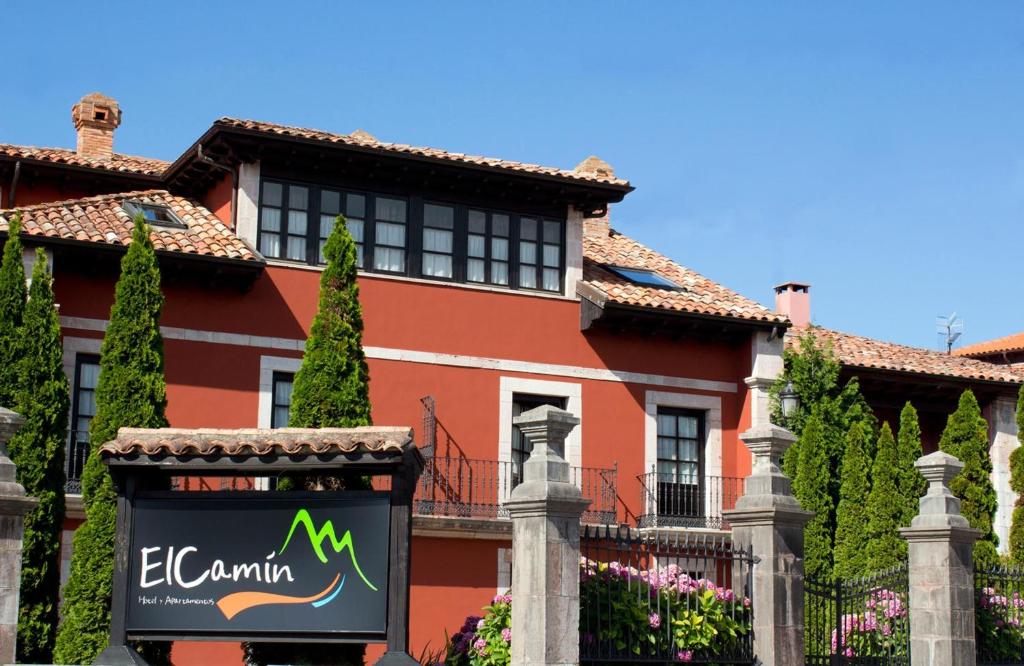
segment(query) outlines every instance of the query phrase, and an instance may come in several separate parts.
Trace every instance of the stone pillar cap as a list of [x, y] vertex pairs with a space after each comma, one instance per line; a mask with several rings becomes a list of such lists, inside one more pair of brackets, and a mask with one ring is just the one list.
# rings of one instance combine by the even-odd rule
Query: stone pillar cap
[[957, 458], [943, 451], [935, 451], [916, 460], [914, 464], [925, 479], [932, 483], [938, 482], [945, 486], [963, 470], [964, 464]]
[[19, 414], [4, 407], [0, 407], [0, 444], [7, 442], [24, 423], [24, 418]]
[[513, 423], [521, 428], [545, 424], [556, 424], [574, 427], [580, 423], [580, 419], [569, 412], [553, 406], [547, 405], [542, 406], [532, 409], [514, 418]]
[[740, 438], [753, 454], [775, 454], [780, 455], [794, 443], [797, 439], [796, 435], [787, 429], [774, 424], [769, 423], [754, 426], [740, 434]]

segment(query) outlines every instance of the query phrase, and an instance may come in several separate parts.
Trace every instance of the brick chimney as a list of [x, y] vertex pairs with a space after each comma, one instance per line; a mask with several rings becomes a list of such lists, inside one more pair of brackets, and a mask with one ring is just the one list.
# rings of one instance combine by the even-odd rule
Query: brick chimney
[[[595, 156], [590, 156], [577, 165], [573, 170], [578, 173], [605, 178], [614, 178], [614, 170], [607, 162]], [[598, 236], [608, 236], [610, 232], [610, 205], [602, 216], [591, 218], [584, 218], [583, 225], [584, 235], [589, 237]]]
[[120, 125], [122, 116], [119, 105], [116, 100], [98, 93], [92, 93], [83, 97], [72, 109], [72, 117], [77, 133], [77, 153], [83, 157], [96, 158], [109, 158], [113, 152], [113, 140], [114, 130]]
[[809, 284], [796, 282], [789, 282], [775, 286], [776, 311], [787, 316], [796, 328], [804, 328], [810, 324], [810, 307]]

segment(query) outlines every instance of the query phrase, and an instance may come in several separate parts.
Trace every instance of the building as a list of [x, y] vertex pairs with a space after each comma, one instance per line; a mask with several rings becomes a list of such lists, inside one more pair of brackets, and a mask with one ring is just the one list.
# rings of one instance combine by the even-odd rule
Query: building
[[999, 338], [964, 346], [953, 351], [954, 355], [967, 358], [972, 358], [998, 364], [1013, 366], [1024, 366], [1024, 333], [1018, 333]]
[[[739, 496], [751, 462], [737, 434], [768, 419], [767, 387], [781, 369], [782, 336], [789, 320], [611, 229], [609, 209], [634, 188], [595, 156], [568, 170], [384, 142], [363, 131], [341, 134], [228, 118], [219, 119], [172, 163], [115, 154], [112, 147], [122, 111], [113, 99], [93, 93], [75, 105], [72, 114], [78, 139], [76, 150], [0, 145], [0, 235], [14, 213], [22, 217], [25, 246], [45, 248], [52, 261], [73, 401], [68, 461], [68, 491], [74, 493], [86, 450], [99, 350], [133, 213], [141, 212], [151, 224], [166, 297], [163, 315], [170, 424], [180, 427], [279, 427], [287, 423], [291, 384], [317, 304], [320, 249], [338, 214], [344, 214], [361, 253], [360, 286], [374, 423], [414, 426], [429, 462], [416, 497], [412, 571], [412, 647], [435, 646], [509, 582], [509, 525], [501, 509], [529, 452], [511, 421], [516, 414], [541, 404], [557, 404], [583, 419], [567, 441], [567, 456], [583, 493], [593, 500], [587, 521], [636, 524], [649, 529], [721, 529], [721, 514]], [[178, 644], [175, 663], [238, 662], [238, 645]], [[68, 523], [68, 536], [82, 517], [80, 500]]]
[[993, 468], [992, 478], [999, 500], [995, 523], [1001, 552], [1007, 552], [1012, 511], [1016, 497], [1009, 487], [1009, 455], [1018, 446], [1016, 420], [1016, 400], [1024, 375], [1020, 369], [973, 358], [963, 353], [967, 348], [953, 354], [896, 344], [811, 325], [810, 285], [793, 282], [776, 286], [776, 311], [790, 316], [793, 326], [786, 338], [786, 345], [793, 345], [804, 330], [831, 345], [841, 365], [840, 382], [844, 384], [852, 377], [857, 377], [864, 397], [880, 420], [889, 422], [895, 433], [898, 428], [900, 411], [909, 400], [919, 412], [924, 452], [929, 453], [937, 449], [948, 415], [955, 411], [960, 395], [968, 388], [974, 393], [988, 422]]

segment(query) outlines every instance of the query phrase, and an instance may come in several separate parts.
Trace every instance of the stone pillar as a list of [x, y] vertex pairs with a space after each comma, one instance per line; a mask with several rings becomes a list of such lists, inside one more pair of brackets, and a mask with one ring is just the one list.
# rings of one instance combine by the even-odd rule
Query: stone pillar
[[724, 517], [732, 524], [732, 540], [738, 547], [750, 548], [759, 561], [753, 568], [752, 610], [755, 658], [764, 666], [790, 666], [804, 663], [804, 527], [814, 514], [802, 509], [793, 494], [789, 479], [782, 472], [779, 465], [782, 454], [797, 439], [791, 432], [773, 424], [754, 426], [739, 436], [753, 455], [753, 473], [745, 480], [745, 492], [732, 511], [725, 512]]
[[774, 332], [760, 332], [751, 335], [751, 375], [744, 380], [750, 391], [751, 427], [770, 425], [771, 415], [771, 400], [769, 390], [783, 370], [783, 339], [774, 335]]
[[915, 465], [929, 482], [928, 492], [919, 501], [919, 513], [912, 521], [910, 527], [901, 529], [901, 534], [909, 542], [909, 604], [912, 666], [972, 666], [976, 663], [974, 590], [972, 548], [981, 531], [969, 527], [968, 521], [960, 514], [960, 500], [953, 495], [947, 484], [964, 468], [963, 463], [947, 453], [939, 451], [919, 458]]
[[18, 414], [0, 407], [0, 664], [11, 664], [15, 663], [24, 516], [36, 506], [36, 500], [25, 496], [25, 489], [16, 482], [14, 465], [7, 454], [6, 444], [24, 421]]
[[579, 594], [580, 518], [590, 503], [570, 479], [570, 467], [564, 458], [566, 437], [581, 421], [570, 413], [550, 406], [542, 406], [518, 416], [514, 421], [533, 448], [524, 468], [524, 479], [505, 504], [513, 523], [512, 627], [511, 666], [576, 665], [579, 661]]

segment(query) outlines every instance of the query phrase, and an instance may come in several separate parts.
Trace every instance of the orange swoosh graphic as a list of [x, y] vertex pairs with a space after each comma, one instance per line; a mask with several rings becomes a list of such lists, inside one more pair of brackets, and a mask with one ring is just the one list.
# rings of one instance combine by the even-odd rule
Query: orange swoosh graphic
[[253, 607], [271, 604], [292, 604], [314, 602], [326, 596], [338, 581], [340, 577], [340, 572], [326, 588], [319, 593], [308, 597], [300, 597], [262, 592], [239, 592], [230, 594], [220, 599], [216, 605], [229, 621], [238, 613]]

